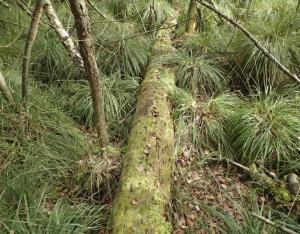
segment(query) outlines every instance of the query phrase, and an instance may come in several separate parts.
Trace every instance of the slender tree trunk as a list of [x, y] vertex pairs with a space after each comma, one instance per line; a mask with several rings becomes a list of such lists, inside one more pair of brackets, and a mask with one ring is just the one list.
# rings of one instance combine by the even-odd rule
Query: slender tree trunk
[[78, 64], [81, 69], [84, 69], [84, 64], [81, 56], [78, 50], [77, 49], [75, 44], [73, 40], [63, 26], [56, 13], [50, 0], [44, 0], [44, 9], [47, 16], [51, 24], [62, 43], [75, 63]]
[[75, 20], [75, 24], [79, 41], [80, 51], [84, 64], [91, 91], [94, 113], [95, 117], [96, 125], [98, 132], [100, 144], [103, 148], [109, 144], [108, 135], [105, 122], [104, 107], [103, 103], [102, 84], [99, 73], [94, 52], [94, 46], [92, 41], [90, 24], [88, 14], [87, 8], [84, 0], [69, 0], [72, 12]]
[[152, 50], [152, 61], [149, 65], [139, 93], [137, 107], [129, 139], [126, 156], [124, 159], [124, 164], [121, 175], [119, 190], [113, 206], [112, 219], [112, 233], [155, 233], [160, 234], [167, 233], [171, 233], [171, 225], [168, 218], [168, 210], [171, 198], [171, 187], [174, 158], [174, 128], [172, 119], [170, 114], [171, 108], [168, 98], [169, 93], [175, 85], [175, 75], [173, 69], [162, 63], [158, 64], [154, 60], [161, 55], [167, 54], [175, 50], [171, 43], [172, 25], [176, 25], [176, 21], [169, 19], [168, 18], [161, 28], [168, 28], [158, 32], [156, 41]]
[[42, 15], [43, 7], [43, 0], [39, 0], [33, 12], [30, 26], [26, 42], [24, 54], [23, 58], [22, 77], [22, 99], [24, 103], [26, 109], [27, 111], [28, 95], [28, 85], [29, 71], [31, 55], [32, 47], [35, 40], [37, 34], [40, 21]]
[[10, 103], [14, 103], [14, 100], [12, 95], [9, 89], [6, 84], [5, 80], [0, 70], [0, 90], [2, 93], [5, 99]]
[[197, 25], [197, 15], [198, 17], [197, 10], [197, 4], [195, 0], [190, 0], [188, 12], [187, 18], [189, 19], [186, 23], [185, 32], [189, 34], [194, 34], [196, 33]]

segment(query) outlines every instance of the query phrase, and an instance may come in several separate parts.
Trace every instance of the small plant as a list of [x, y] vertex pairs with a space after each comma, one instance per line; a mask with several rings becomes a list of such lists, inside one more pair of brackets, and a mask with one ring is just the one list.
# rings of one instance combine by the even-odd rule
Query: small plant
[[150, 52], [149, 46], [149, 42], [144, 37], [126, 38], [137, 33], [134, 29], [136, 28], [135, 24], [131, 23], [125, 23], [111, 22], [109, 23], [103, 23], [103, 29], [98, 33], [96, 33], [97, 37], [96, 39], [97, 41], [96, 45], [99, 50], [98, 53], [98, 60], [99, 66], [106, 75], [111, 75], [117, 72], [123, 76], [139, 76], [143, 73], [148, 61], [148, 57]]

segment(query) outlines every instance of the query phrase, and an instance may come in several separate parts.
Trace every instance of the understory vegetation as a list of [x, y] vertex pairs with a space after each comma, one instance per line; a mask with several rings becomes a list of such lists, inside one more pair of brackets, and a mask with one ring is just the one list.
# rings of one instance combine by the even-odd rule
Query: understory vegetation
[[[187, 13], [189, 1], [126, 1], [122, 0], [94, 1], [88, 5], [94, 45], [103, 91], [105, 117], [111, 145], [106, 147], [99, 147], [94, 127], [94, 113], [90, 87], [84, 70], [74, 63], [44, 15], [33, 47], [30, 69], [28, 116], [24, 109], [21, 94], [21, 72], [24, 47], [31, 18], [14, 2], [6, 1], [10, 7], [3, 6], [0, 1], [0, 69], [13, 96], [14, 102], [10, 103], [0, 94], [0, 233], [110, 233], [111, 206], [117, 190], [122, 164], [142, 82], [151, 58], [151, 49], [157, 31], [168, 16], [178, 14], [178, 23], [171, 41], [176, 51], [158, 59], [164, 61], [165, 68], [172, 68], [176, 75], [176, 84], [169, 93], [175, 132], [175, 166], [171, 217], [175, 233], [200, 233], [205, 230], [209, 233], [281, 233], [280, 229], [256, 218], [254, 212], [292, 230], [300, 233], [299, 216], [299, 204], [279, 205], [272, 200], [274, 194], [246, 176], [229, 162], [235, 162], [250, 168], [254, 166], [284, 182], [289, 173], [300, 174], [300, 93], [299, 85], [279, 69], [247, 36], [220, 17], [199, 4], [197, 32], [192, 35], [185, 34], [185, 24], [189, 19]], [[212, 2], [215, 8], [239, 22], [258, 39], [261, 44], [293, 73], [300, 74], [300, 12], [297, 0], [281, 0], [229, 1], [217, 0]], [[76, 43], [78, 39], [68, 1], [53, 1], [56, 12], [64, 26]], [[205, 189], [204, 179], [212, 182], [220, 191], [220, 196], [225, 196], [228, 185], [244, 184], [239, 193], [231, 192], [237, 196], [224, 199], [237, 213], [233, 215], [216, 201], [217, 194], [210, 194], [215, 188]], [[222, 166], [222, 173], [214, 171], [215, 165]], [[208, 171], [213, 171], [208, 178], [201, 177]], [[186, 218], [194, 209], [193, 218]], [[219, 175], [225, 176], [225, 182], [219, 179]], [[199, 196], [198, 190], [206, 193]]]

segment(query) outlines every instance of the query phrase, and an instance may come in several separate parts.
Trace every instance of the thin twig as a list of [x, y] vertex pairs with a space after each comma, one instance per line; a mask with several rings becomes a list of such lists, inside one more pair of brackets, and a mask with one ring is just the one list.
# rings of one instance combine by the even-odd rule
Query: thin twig
[[292, 230], [285, 227], [281, 224], [276, 223], [264, 217], [253, 212], [251, 212], [251, 215], [267, 224], [277, 228], [286, 233], [291, 234], [297, 234], [296, 232]]
[[87, 0], [88, 3], [91, 7], [92, 5], [92, 7], [103, 19], [107, 19], [109, 18], [105, 15], [103, 15], [105, 14], [101, 12], [97, 7], [91, 0]]
[[127, 40], [131, 39], [148, 34], [153, 32], [157, 32], [163, 30], [176, 27], [177, 26], [185, 23], [194, 18], [190, 18], [185, 20], [179, 23], [173, 24], [169, 26], [151, 30], [144, 32], [138, 33], [133, 35], [125, 36], [125, 37], [118, 40], [112, 41], [105, 43], [101, 44], [97, 43], [94, 44], [99, 47], [104, 46], [105, 46], [116, 43]]
[[7, 8], [7, 9], [11, 11], [10, 6], [9, 8], [8, 2], [7, 4], [4, 0], [0, 0], [0, 5], [2, 5]]

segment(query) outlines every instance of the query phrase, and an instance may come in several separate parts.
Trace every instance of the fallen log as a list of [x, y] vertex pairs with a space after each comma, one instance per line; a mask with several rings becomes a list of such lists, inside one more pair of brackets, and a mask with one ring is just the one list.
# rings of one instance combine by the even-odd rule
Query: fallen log
[[171, 188], [172, 174], [175, 156], [174, 155], [174, 128], [170, 113], [170, 104], [168, 98], [168, 94], [175, 84], [175, 75], [173, 69], [162, 63], [154, 60], [161, 55], [167, 54], [175, 50], [171, 41], [171, 35], [174, 28], [168, 26], [176, 25], [176, 21], [169, 17], [162, 26], [167, 29], [159, 31], [152, 49], [151, 60], [149, 65], [139, 93], [137, 106], [127, 148], [127, 152], [124, 161], [118, 193], [114, 202], [112, 214], [112, 233], [170, 233], [172, 228], [167, 216], [171, 197]]

